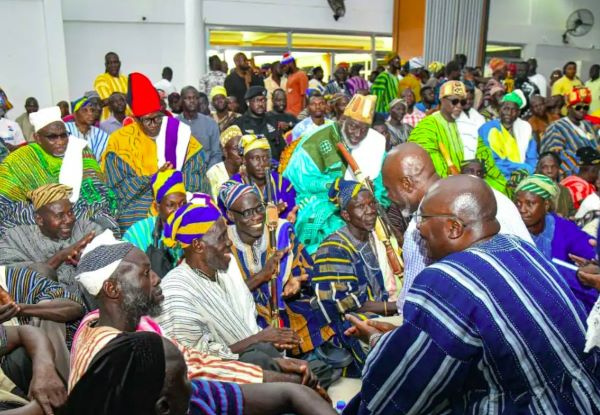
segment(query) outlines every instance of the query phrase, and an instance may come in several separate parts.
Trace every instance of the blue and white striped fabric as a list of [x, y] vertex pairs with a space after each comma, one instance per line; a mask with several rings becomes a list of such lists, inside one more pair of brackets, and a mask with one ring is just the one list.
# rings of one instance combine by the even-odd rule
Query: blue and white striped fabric
[[344, 414], [430, 414], [434, 413], [487, 414], [600, 414], [599, 350], [584, 355], [585, 331], [585, 312], [555, 268], [532, 246], [513, 236], [498, 235], [464, 251], [452, 254], [428, 267], [418, 275], [406, 298], [403, 326], [383, 336], [370, 354], [363, 371], [363, 384], [361, 392], [349, 405]]
[[70, 135], [86, 140], [95, 157], [98, 162], [100, 162], [103, 153], [106, 147], [108, 140], [108, 134], [103, 130], [95, 126], [91, 126], [87, 134], [84, 134], [79, 131], [75, 123], [76, 122], [66, 122], [65, 124], [66, 128]]

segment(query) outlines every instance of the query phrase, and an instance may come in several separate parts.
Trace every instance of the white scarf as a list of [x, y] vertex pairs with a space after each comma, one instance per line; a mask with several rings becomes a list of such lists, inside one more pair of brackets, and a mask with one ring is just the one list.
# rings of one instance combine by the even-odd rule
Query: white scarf
[[82, 152], [88, 145], [87, 141], [70, 135], [66, 150], [63, 159], [59, 175], [59, 183], [68, 186], [72, 188], [72, 195], [69, 199], [71, 203], [75, 203], [79, 199], [83, 174], [83, 157]]
[[520, 162], [524, 163], [526, 159], [526, 155], [529, 144], [532, 139], [532, 128], [530, 123], [523, 120], [518, 117], [513, 124], [512, 131], [513, 135], [517, 141], [517, 145], [519, 149], [519, 153], [521, 158]]

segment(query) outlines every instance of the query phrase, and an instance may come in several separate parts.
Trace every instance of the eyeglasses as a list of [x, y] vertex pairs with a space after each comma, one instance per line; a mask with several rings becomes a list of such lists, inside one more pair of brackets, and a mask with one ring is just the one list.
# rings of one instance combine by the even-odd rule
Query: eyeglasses
[[231, 211], [236, 213], [240, 215], [245, 219], [249, 219], [250, 218], [256, 214], [261, 214], [261, 215], [265, 213], [266, 209], [265, 205], [261, 203], [257, 207], [248, 209], [243, 211], [239, 211], [232, 209], [228, 209]]
[[139, 119], [143, 125], [147, 126], [151, 126], [152, 124], [159, 125], [161, 124], [163, 116], [162, 114], [153, 117], [139, 118]]
[[457, 106], [459, 102], [462, 105], [460, 106], [464, 106], [467, 104], [467, 100], [465, 99], [457, 99], [459, 98], [452, 99], [446, 98], [452, 105], [453, 106]]
[[412, 216], [415, 220], [416, 224], [420, 224], [424, 221], [430, 218], [440, 217], [443, 218], [448, 218], [453, 219], [460, 223], [464, 228], [466, 225], [462, 220], [455, 215], [449, 214], [423, 214], [419, 212], [415, 212]]
[[577, 111], [582, 111], [580, 110], [588, 111], [590, 107], [588, 106], [590, 105], [577, 105], [573, 108]]
[[53, 141], [59, 139], [66, 139], [68, 138], [68, 134], [66, 131], [65, 133], [57, 134], [46, 134], [48, 135], [40, 134], [44, 137], [50, 141]]

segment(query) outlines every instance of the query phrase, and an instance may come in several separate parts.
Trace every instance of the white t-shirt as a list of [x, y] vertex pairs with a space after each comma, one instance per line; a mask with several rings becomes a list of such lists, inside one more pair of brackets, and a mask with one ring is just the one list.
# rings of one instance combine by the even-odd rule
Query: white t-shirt
[[172, 93], [177, 92], [177, 90], [173, 84], [169, 81], [164, 78], [154, 84], [154, 88], [164, 91], [167, 97]]
[[6, 118], [0, 118], [0, 139], [2, 139], [4, 143], [16, 146], [20, 145], [26, 142], [25, 138], [20, 127], [16, 122]]
[[544, 97], [544, 98], [547, 97], [548, 85], [546, 78], [542, 75], [538, 73], [528, 77], [529, 81], [533, 82], [538, 88], [540, 92], [540, 95]]

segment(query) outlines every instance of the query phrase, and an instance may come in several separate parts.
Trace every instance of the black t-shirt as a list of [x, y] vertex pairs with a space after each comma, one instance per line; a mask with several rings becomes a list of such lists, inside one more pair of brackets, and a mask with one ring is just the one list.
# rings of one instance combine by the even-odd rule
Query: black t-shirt
[[267, 117], [274, 121], [276, 127], [279, 122], [284, 122], [289, 124], [289, 129], [285, 130], [286, 132], [293, 128], [298, 122], [298, 119], [293, 115], [289, 113], [285, 112], [281, 113], [273, 111], [267, 112]]
[[[245, 79], [240, 76], [234, 71], [228, 75], [225, 80], [224, 85], [227, 91], [228, 96], [235, 96], [239, 104], [239, 108], [238, 112], [241, 114], [245, 113], [247, 109], [247, 105], [244, 97], [247, 90]], [[252, 75], [250, 86], [264, 86], [264, 80], [260, 77], [252, 73]]]
[[268, 140], [271, 147], [271, 154], [273, 159], [279, 161], [281, 153], [286, 145], [285, 141], [282, 137], [281, 133], [277, 129], [277, 122], [268, 115], [259, 118], [251, 116], [249, 110], [246, 113], [236, 119], [232, 124], [238, 126], [244, 134], [249, 133], [259, 135], [264, 135]]

